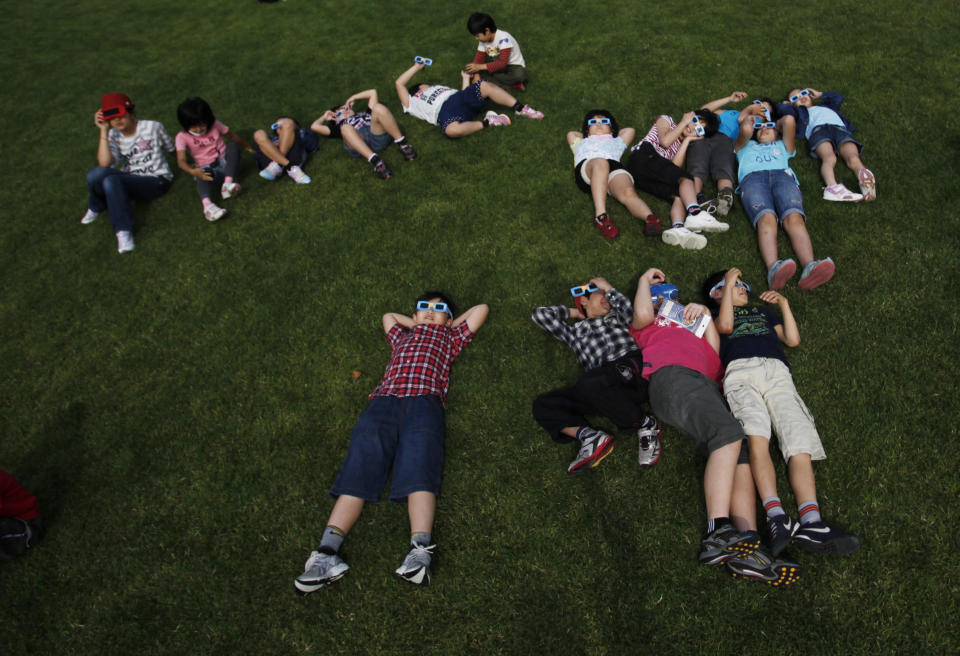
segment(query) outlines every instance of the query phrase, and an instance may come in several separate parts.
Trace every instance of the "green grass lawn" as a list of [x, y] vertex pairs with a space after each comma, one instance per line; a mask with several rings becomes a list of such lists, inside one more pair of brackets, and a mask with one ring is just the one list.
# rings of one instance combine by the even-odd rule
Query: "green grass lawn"
[[[28, 557], [0, 566], [0, 650], [7, 654], [311, 654], [956, 653], [960, 609], [958, 520], [958, 223], [952, 197], [958, 175], [957, 14], [942, 2], [804, 3], [698, 8], [649, 3], [392, 3], [130, 1], [121, 5], [94, 0], [5, 5], [0, 132], [6, 165], [0, 192], [0, 465], [37, 493], [50, 531]], [[529, 404], [538, 393], [574, 382], [579, 372], [573, 354], [529, 321], [533, 306], [568, 302], [568, 286], [601, 274], [630, 296], [643, 269], [657, 265], [688, 299], [708, 272], [736, 265], [758, 289], [764, 274], [753, 231], [738, 204], [729, 230], [696, 253], [646, 238], [621, 205], [610, 204], [622, 238], [609, 244], [591, 227], [591, 201], [574, 187], [565, 135], [590, 107], [607, 107], [642, 135], [661, 112], [675, 116], [735, 90], [778, 98], [795, 86], [841, 91], [879, 188], [877, 203], [849, 206], [821, 201], [818, 167], [801, 144], [796, 160], [815, 249], [838, 263], [835, 280], [810, 293], [786, 287], [804, 342], [789, 354], [799, 389], [817, 421], [829, 458], [816, 466], [819, 497], [825, 517], [859, 534], [864, 548], [853, 557], [833, 558], [788, 552], [806, 568], [802, 581], [785, 589], [732, 580], [725, 572], [696, 564], [704, 520], [700, 457], [689, 439], [667, 429], [661, 463], [640, 471], [635, 440], [624, 438], [599, 469], [578, 478], [565, 474], [574, 447], [554, 445], [532, 419]], [[292, 587], [333, 506], [328, 495], [353, 427], [389, 356], [379, 319], [387, 311], [407, 312], [420, 291], [446, 288], [461, 307], [489, 303], [490, 320], [456, 364], [448, 402], [445, 480], [437, 515], [434, 585], [421, 589], [395, 580], [409, 538], [405, 509], [388, 503], [368, 507], [343, 548], [353, 571], [333, 587], [299, 598]], [[207, 98], [220, 119], [246, 138], [284, 113], [308, 122], [352, 93], [372, 86], [392, 109], [421, 158], [406, 164], [395, 147], [383, 154], [396, 176], [385, 183], [330, 141], [305, 166], [313, 184], [266, 183], [246, 158], [240, 196], [220, 223], [205, 222], [193, 182], [180, 172], [167, 196], [138, 209], [137, 250], [119, 257], [107, 217], [82, 227], [86, 171], [95, 165], [97, 132], [92, 119], [102, 93], [122, 90], [134, 99], [139, 117], [160, 120], [175, 134], [177, 104], [189, 95]], [[454, 85], [477, 44], [464, 25], [472, 10], [488, 11], [522, 44], [531, 80], [521, 98], [547, 115], [451, 142], [434, 127], [402, 115], [392, 83], [418, 53], [436, 61], [420, 78]], [[786, 506], [795, 511], [782, 462], [777, 462]], [[647, 198], [663, 218], [668, 207]]]

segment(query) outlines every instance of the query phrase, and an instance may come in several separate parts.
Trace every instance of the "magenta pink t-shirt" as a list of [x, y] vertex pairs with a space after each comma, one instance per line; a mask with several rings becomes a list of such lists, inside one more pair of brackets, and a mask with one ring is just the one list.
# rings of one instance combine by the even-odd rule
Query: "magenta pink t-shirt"
[[193, 135], [186, 131], [179, 131], [175, 139], [175, 147], [177, 151], [187, 150], [197, 166], [203, 166], [215, 162], [224, 155], [225, 148], [222, 136], [230, 130], [218, 120], [202, 135], [198, 136]]
[[723, 366], [717, 353], [705, 339], [698, 338], [690, 331], [676, 324], [660, 325], [655, 321], [639, 331], [631, 327], [630, 331], [642, 353], [643, 364], [642, 375], [646, 380], [661, 367], [679, 365], [701, 373], [721, 384], [723, 373]]

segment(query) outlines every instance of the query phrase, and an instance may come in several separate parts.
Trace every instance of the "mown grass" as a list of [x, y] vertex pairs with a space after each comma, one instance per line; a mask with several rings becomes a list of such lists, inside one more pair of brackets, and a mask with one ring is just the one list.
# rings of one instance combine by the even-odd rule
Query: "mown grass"
[[[0, 304], [0, 464], [37, 492], [51, 530], [30, 557], [0, 568], [0, 643], [7, 654], [202, 653], [707, 653], [951, 653], [957, 650], [957, 495], [957, 220], [951, 213], [958, 135], [946, 112], [957, 102], [957, 18], [940, 3], [841, 3], [751, 8], [723, 5], [706, 11], [652, 4], [489, 3], [485, 8], [519, 39], [532, 81], [522, 98], [547, 116], [451, 143], [426, 124], [402, 116], [391, 85], [415, 53], [435, 57], [428, 78], [454, 85], [475, 45], [463, 26], [474, 5], [462, 3], [207, 3], [131, 1], [125, 4], [44, 2], [6, 7], [0, 135], [5, 145]], [[588, 107], [605, 106], [643, 133], [660, 112], [675, 115], [736, 89], [777, 97], [796, 84], [841, 90], [880, 187], [873, 205], [841, 206], [820, 201], [818, 167], [802, 152], [796, 159], [816, 250], [838, 262], [836, 280], [810, 294], [787, 288], [805, 342], [790, 354], [799, 389], [815, 415], [830, 458], [816, 469], [825, 516], [862, 536], [862, 552], [841, 560], [794, 554], [807, 570], [800, 584], [781, 590], [735, 581], [695, 563], [703, 521], [700, 458], [682, 435], [666, 432], [664, 459], [652, 470], [639, 471], [627, 438], [592, 476], [567, 477], [572, 450], [552, 444], [531, 418], [528, 404], [539, 392], [574, 381], [578, 370], [572, 354], [529, 322], [533, 305], [563, 302], [566, 287], [599, 273], [629, 293], [642, 269], [658, 265], [688, 294], [709, 271], [737, 264], [750, 282], [763, 280], [754, 234], [738, 208], [729, 231], [695, 254], [647, 239], [619, 205], [611, 209], [623, 237], [609, 245], [590, 226], [591, 203], [570, 184], [571, 156], [562, 139]], [[176, 103], [190, 95], [205, 96], [223, 121], [245, 136], [284, 113], [307, 122], [354, 91], [373, 86], [398, 116], [421, 159], [408, 165], [392, 147], [384, 154], [396, 177], [385, 184], [330, 142], [306, 165], [314, 184], [264, 183], [247, 160], [241, 181], [247, 189], [219, 224], [203, 222], [193, 183], [179, 174], [170, 193], [138, 211], [137, 251], [120, 258], [106, 220], [82, 227], [85, 171], [95, 163], [92, 115], [103, 92], [122, 90], [135, 99], [141, 117], [161, 120], [174, 132]], [[343, 548], [353, 571], [338, 585], [301, 599], [291, 589], [332, 505], [327, 495], [354, 424], [388, 357], [378, 317], [406, 309], [419, 291], [440, 285], [462, 306], [489, 302], [492, 317], [455, 367], [448, 407], [447, 463], [435, 534], [440, 545], [432, 588], [418, 589], [393, 579], [407, 540], [405, 511], [388, 503], [369, 507]]]

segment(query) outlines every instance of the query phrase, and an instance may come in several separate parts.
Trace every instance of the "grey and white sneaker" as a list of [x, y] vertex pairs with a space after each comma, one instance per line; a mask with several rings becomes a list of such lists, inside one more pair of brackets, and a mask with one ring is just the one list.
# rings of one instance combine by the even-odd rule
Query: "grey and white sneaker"
[[734, 203], [734, 199], [733, 190], [729, 188], [726, 188], [718, 192], [718, 205], [716, 214], [721, 217], [725, 217], [733, 207]]
[[729, 228], [729, 224], [719, 221], [713, 216], [707, 212], [700, 212], [694, 215], [687, 215], [684, 223], [684, 227], [689, 230], [697, 232], [726, 232]]
[[639, 454], [638, 461], [641, 466], [653, 466], [660, 458], [662, 449], [660, 440], [661, 432], [661, 428], [656, 419], [652, 417], [648, 417], [648, 425], [642, 426], [637, 432], [639, 445]]
[[87, 209], [86, 213], [85, 213], [81, 219], [81, 223], [85, 225], [89, 224], [95, 221], [99, 217], [100, 213]]
[[788, 515], [785, 514], [774, 517], [768, 517], [767, 522], [770, 538], [770, 552], [775, 559], [790, 544], [791, 540], [800, 527], [800, 524]]
[[294, 585], [298, 592], [306, 594], [337, 581], [347, 573], [349, 567], [338, 554], [328, 554], [317, 551], [313, 551], [306, 562], [304, 573], [295, 579]]
[[615, 444], [615, 439], [611, 435], [599, 430], [587, 428], [588, 433], [582, 441], [577, 455], [568, 468], [568, 473], [577, 473], [596, 466], [611, 452]]
[[663, 242], [669, 245], [679, 246], [684, 249], [691, 250], [699, 250], [704, 248], [707, 244], [707, 239], [703, 235], [693, 232], [682, 225], [663, 231], [661, 238]]
[[116, 234], [118, 245], [118, 252], [121, 254], [134, 250], [135, 244], [132, 232], [128, 231], [118, 231]]
[[424, 546], [412, 543], [410, 551], [402, 564], [395, 572], [401, 578], [416, 585], [429, 585], [431, 577], [430, 574], [430, 566], [432, 558], [432, 551], [436, 545]]

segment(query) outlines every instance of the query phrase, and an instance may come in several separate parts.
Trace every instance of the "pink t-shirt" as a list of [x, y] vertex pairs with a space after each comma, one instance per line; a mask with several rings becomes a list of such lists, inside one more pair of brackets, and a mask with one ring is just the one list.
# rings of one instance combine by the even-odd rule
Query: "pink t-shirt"
[[225, 150], [222, 135], [229, 132], [229, 128], [217, 120], [202, 136], [196, 136], [186, 131], [179, 131], [175, 139], [175, 147], [177, 151], [187, 150], [193, 158], [196, 165], [201, 167], [214, 162], [223, 157]]
[[674, 323], [661, 325], [656, 321], [639, 331], [631, 327], [630, 331], [642, 353], [643, 364], [642, 375], [646, 380], [660, 368], [673, 365], [679, 365], [701, 373], [720, 384], [723, 376], [723, 367], [718, 355], [706, 340], [697, 337], [690, 331]]

